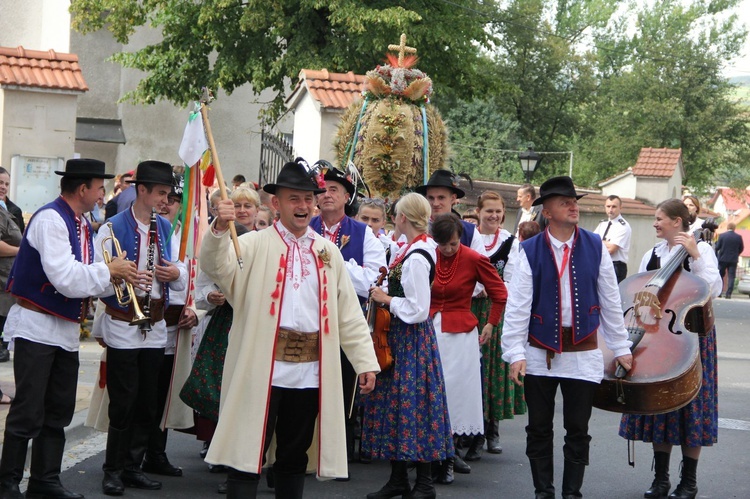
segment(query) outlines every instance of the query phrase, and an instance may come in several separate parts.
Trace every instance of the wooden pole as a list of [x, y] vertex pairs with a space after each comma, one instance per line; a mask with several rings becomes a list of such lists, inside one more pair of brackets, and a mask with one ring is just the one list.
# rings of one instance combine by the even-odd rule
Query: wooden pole
[[[212, 163], [214, 167], [222, 200], [229, 199], [220, 165], [219, 158], [212, 133], [210, 123], [208, 116], [208, 109], [207, 105], [210, 97], [208, 89], [204, 87], [200, 109], [206, 134], [211, 152], [212, 158]], [[243, 269], [243, 261], [241, 255], [236, 228], [233, 220], [228, 223], [230, 234], [237, 258], [240, 269]]]

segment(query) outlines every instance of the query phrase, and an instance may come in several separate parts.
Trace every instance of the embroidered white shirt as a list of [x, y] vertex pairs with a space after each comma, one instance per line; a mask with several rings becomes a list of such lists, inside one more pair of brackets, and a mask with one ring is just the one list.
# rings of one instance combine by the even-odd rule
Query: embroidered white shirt
[[[274, 225], [289, 248], [286, 257], [286, 272], [284, 289], [280, 307], [279, 327], [302, 332], [318, 332], [320, 325], [320, 307], [317, 259], [313, 252], [312, 247], [315, 237], [314, 231], [308, 227], [306, 233], [298, 238], [284, 227], [278, 220]], [[319, 387], [319, 362], [295, 362], [275, 361], [272, 382], [273, 386], [298, 389]]]

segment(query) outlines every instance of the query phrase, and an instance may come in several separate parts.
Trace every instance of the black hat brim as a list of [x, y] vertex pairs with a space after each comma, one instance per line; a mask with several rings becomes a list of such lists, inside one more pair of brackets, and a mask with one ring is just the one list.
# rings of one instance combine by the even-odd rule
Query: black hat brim
[[125, 180], [125, 183], [138, 185], [139, 184], [165, 185], [166, 186], [173, 187], [176, 185], [172, 182], [167, 183], [163, 181], [155, 180], [150, 180], [140, 181], [136, 179], [133, 180]]
[[285, 183], [281, 182], [283, 183], [269, 184], [264, 185], [263, 190], [268, 193], [275, 195], [278, 188], [287, 188], [293, 190], [303, 191], [308, 192], [312, 192], [317, 195], [326, 192], [326, 189], [314, 188], [306, 188], [297, 184], [293, 184], [295, 185]]
[[567, 193], [549, 193], [535, 199], [532, 203], [532, 206], [536, 206], [541, 205], [544, 201], [553, 197], [559, 197], [557, 196], [565, 197], [575, 197], [577, 201], [588, 194], [577, 194], [573, 196]]
[[427, 189], [432, 188], [438, 188], [442, 187], [450, 190], [455, 193], [458, 199], [465, 197], [465, 192], [458, 188], [452, 186], [440, 185], [423, 185], [415, 188], [414, 191], [426, 197], [427, 193]]
[[116, 176], [113, 174], [85, 173], [86, 172], [67, 173], [63, 171], [54, 171], [55, 174], [65, 177], [72, 178], [78, 178], [87, 179], [91, 178], [108, 179], [112, 179]]

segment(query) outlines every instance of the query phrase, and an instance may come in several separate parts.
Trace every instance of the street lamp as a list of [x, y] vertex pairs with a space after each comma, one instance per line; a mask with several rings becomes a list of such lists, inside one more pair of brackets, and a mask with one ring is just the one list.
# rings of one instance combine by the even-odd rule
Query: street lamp
[[526, 176], [526, 182], [530, 183], [532, 174], [542, 159], [540, 155], [534, 151], [530, 146], [527, 151], [521, 152], [518, 157], [521, 164], [521, 167], [524, 172]]

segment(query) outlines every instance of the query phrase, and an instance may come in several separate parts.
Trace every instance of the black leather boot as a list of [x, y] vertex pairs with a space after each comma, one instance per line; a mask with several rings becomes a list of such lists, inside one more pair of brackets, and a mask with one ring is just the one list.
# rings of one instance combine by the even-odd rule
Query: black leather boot
[[125, 466], [122, 475], [122, 483], [127, 487], [148, 490], [160, 490], [162, 487], [162, 483], [158, 481], [152, 480], [143, 473], [141, 466], [148, 446], [149, 436], [149, 430], [143, 426], [138, 426], [133, 429], [131, 440], [125, 458]]
[[481, 459], [481, 455], [483, 447], [485, 443], [485, 438], [483, 434], [478, 434], [473, 436], [471, 444], [468, 449], [463, 459], [468, 462], [477, 461]]
[[562, 488], [562, 499], [575, 499], [583, 497], [580, 491], [583, 482], [586, 465], [567, 460], [565, 460], [564, 465]]
[[407, 465], [406, 461], [395, 461], [391, 460], [391, 475], [389, 480], [379, 491], [366, 495], [367, 499], [389, 499], [393, 497], [401, 496], [410, 492], [410, 487], [408, 478]]
[[490, 420], [485, 422], [485, 435], [487, 443], [487, 449], [488, 453], [494, 454], [498, 454], [502, 453], [502, 448], [499, 439], [498, 422]]
[[460, 456], [457, 451], [454, 458], [453, 467], [454, 473], [465, 474], [471, 474], [471, 468]]
[[696, 496], [698, 491], [697, 486], [697, 468], [698, 460], [686, 457], [683, 456], [680, 482], [674, 491], [669, 495], [669, 499], [694, 499]]
[[653, 465], [652, 468], [655, 472], [655, 477], [649, 489], [644, 494], [644, 498], [650, 499], [659, 498], [664, 498], [668, 495], [671, 485], [669, 478], [669, 473], [670, 453], [664, 452], [660, 452], [654, 451]]
[[228, 474], [226, 494], [227, 492], [227, 499], [255, 499], [257, 495], [257, 491], [259, 480], [259, 475], [241, 472], [230, 469]]
[[276, 478], [275, 489], [275, 497], [278, 499], [302, 499], [303, 495], [305, 475], [304, 473], [294, 474], [290, 474], [280, 473], [276, 470], [273, 471]]
[[417, 476], [416, 483], [411, 492], [403, 496], [404, 499], [435, 499], [436, 493], [432, 480], [431, 463], [429, 462], [420, 462], [416, 464]]
[[26, 494], [26, 498], [31, 499], [83, 499], [83, 495], [69, 491], [63, 487], [60, 481], [61, 466], [65, 443], [65, 437], [63, 428], [57, 429], [43, 427], [39, 435], [33, 439], [32, 448], [32, 456], [30, 470], [30, 477]]
[[180, 477], [184, 474], [182, 468], [172, 465], [169, 460], [166, 454], [166, 448], [168, 433], [167, 429], [161, 430], [157, 425], [151, 432], [149, 439], [148, 448], [143, 462], [142, 469], [145, 472], [165, 476]]
[[535, 499], [555, 499], [554, 480], [554, 461], [552, 456], [544, 458], [529, 459], [535, 491]]
[[445, 460], [433, 463], [435, 468], [432, 468], [431, 478], [433, 482], [445, 485], [451, 485], [454, 481], [454, 456]]
[[0, 461], [0, 499], [23, 499], [24, 495], [20, 492], [19, 485], [22, 478], [25, 464], [28, 445], [28, 439], [14, 436], [5, 431], [2, 451], [2, 457]]
[[105, 461], [102, 468], [104, 472], [104, 477], [102, 483], [102, 490], [105, 495], [114, 496], [120, 496], [124, 494], [124, 486], [122, 480], [122, 474], [124, 467], [124, 461], [130, 434], [128, 430], [119, 430], [110, 426], [108, 430], [107, 442], [105, 454]]

